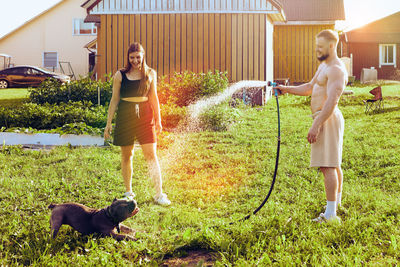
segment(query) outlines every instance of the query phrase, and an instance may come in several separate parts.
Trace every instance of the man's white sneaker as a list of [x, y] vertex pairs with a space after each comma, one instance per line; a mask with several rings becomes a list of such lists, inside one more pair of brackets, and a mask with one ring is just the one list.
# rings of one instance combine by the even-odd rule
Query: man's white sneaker
[[321, 213], [318, 217], [312, 220], [313, 221], [319, 223], [333, 222], [337, 222], [340, 223], [341, 221], [341, 219], [337, 216], [333, 216], [328, 219], [325, 217], [324, 213]]
[[161, 195], [154, 197], [155, 202], [160, 205], [167, 206], [171, 204], [171, 201], [168, 199], [166, 194], [164, 193], [161, 194]]
[[[336, 205], [336, 210], [339, 211], [337, 210], [342, 209], [342, 207], [341, 203], [340, 203]], [[325, 211], [327, 207], [327, 206], [326, 204], [324, 207]]]

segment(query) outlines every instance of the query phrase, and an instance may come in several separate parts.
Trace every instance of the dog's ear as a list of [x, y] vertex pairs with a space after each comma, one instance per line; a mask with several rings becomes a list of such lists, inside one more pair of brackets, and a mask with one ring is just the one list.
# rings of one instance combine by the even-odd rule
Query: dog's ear
[[118, 200], [117, 199], [117, 198], [114, 198], [113, 203]]

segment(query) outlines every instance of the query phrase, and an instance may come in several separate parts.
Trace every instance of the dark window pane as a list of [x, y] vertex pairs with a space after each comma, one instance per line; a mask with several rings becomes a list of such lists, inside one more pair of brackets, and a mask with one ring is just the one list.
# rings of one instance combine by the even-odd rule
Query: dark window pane
[[24, 69], [22, 68], [17, 68], [10, 70], [11, 75], [12, 74], [19, 75], [23, 75], [24, 73]]
[[388, 58], [387, 63], [394, 63], [393, 58], [393, 52], [394, 46], [388, 46]]
[[57, 53], [55, 52], [45, 52], [44, 55], [44, 67], [49, 68], [56, 68], [57, 66]]
[[383, 52], [382, 50], [383, 58], [383, 63], [387, 63], [387, 46], [383, 46], [382, 48]]

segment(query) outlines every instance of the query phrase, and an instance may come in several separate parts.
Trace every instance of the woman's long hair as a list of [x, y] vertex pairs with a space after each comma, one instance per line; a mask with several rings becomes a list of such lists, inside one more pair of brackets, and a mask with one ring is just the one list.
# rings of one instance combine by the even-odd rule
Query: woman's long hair
[[146, 64], [145, 57], [145, 51], [143, 47], [140, 43], [136, 42], [135, 42], [130, 45], [128, 50], [127, 53], [127, 62], [122, 72], [126, 73], [130, 71], [132, 67], [132, 66], [129, 60], [129, 54], [133, 52], [142, 52], [143, 54], [143, 60], [140, 69], [142, 76], [143, 77], [140, 82], [138, 93], [143, 96], [147, 96], [148, 93], [150, 88], [150, 74], [152, 69]]

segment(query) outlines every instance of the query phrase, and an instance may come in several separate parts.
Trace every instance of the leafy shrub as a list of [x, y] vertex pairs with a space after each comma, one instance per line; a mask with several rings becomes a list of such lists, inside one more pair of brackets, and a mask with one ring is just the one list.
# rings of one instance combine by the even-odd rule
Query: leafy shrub
[[204, 97], [216, 94], [225, 90], [229, 84], [227, 76], [227, 72], [218, 72], [217, 69], [214, 73], [210, 71], [206, 73], [200, 73], [201, 79], [201, 85], [197, 96]]
[[107, 82], [97, 81], [93, 81], [88, 76], [79, 80], [73, 81], [69, 83], [61, 84], [55, 79], [50, 79], [44, 82], [38, 88], [29, 88], [29, 98], [32, 103], [41, 104], [48, 103], [53, 104], [73, 102], [85, 102], [89, 101], [95, 104], [98, 104], [98, 91], [100, 88], [100, 104], [104, 105], [110, 101], [112, 94], [112, 81], [110, 78]]
[[103, 129], [99, 128], [92, 127], [88, 125], [84, 122], [80, 122], [76, 123], [69, 123], [55, 129], [53, 130], [56, 132], [66, 134], [78, 134], [78, 135], [82, 134], [101, 135], [103, 134]]
[[224, 103], [225, 104], [218, 105], [211, 108], [202, 113], [199, 117], [200, 123], [200, 127], [205, 130], [218, 131], [226, 131], [230, 125], [236, 121], [240, 118], [240, 113], [239, 109], [235, 109]]
[[104, 106], [93, 106], [91, 102], [67, 102], [69, 103], [51, 104], [45, 103], [47, 104], [40, 105], [33, 103], [26, 103], [20, 106], [10, 107], [6, 108], [0, 107], [0, 127], [4, 127], [8, 128], [15, 127], [30, 127], [36, 129], [53, 129], [58, 127], [62, 127], [67, 124], [84, 123], [89, 126], [99, 128], [105, 127], [106, 121], [106, 112]]
[[16, 127], [8, 128], [4, 127], [0, 128], [0, 132], [6, 132], [23, 133], [27, 134], [42, 133], [46, 133], [69, 134], [78, 134], [76, 135], [85, 134], [97, 136], [101, 136], [103, 134], [104, 128], [97, 128], [89, 126], [85, 123], [83, 122], [79, 122], [77, 123], [70, 123], [63, 125], [63, 126], [52, 129], [42, 129], [38, 130], [31, 127], [26, 128], [24, 127]]
[[166, 105], [161, 105], [160, 109], [161, 111], [162, 124], [164, 128], [169, 129], [175, 128], [183, 118], [185, 118], [187, 114], [187, 110], [186, 107], [180, 107], [174, 104], [164, 104]]
[[171, 77], [163, 76], [158, 83], [158, 92], [160, 103], [164, 104], [171, 103], [175, 104], [181, 107], [188, 105], [195, 100], [199, 90], [201, 82], [199, 77], [196, 73], [185, 71], [181, 73], [174, 73]]
[[196, 73], [185, 71], [180, 73], [176, 72], [170, 77], [165, 76], [160, 79], [158, 83], [158, 94], [161, 104], [172, 103], [177, 105], [180, 107], [187, 106], [200, 98], [215, 94], [222, 91], [227, 87], [228, 83], [227, 73], [216, 71], [214, 72], [210, 71], [206, 73]]

